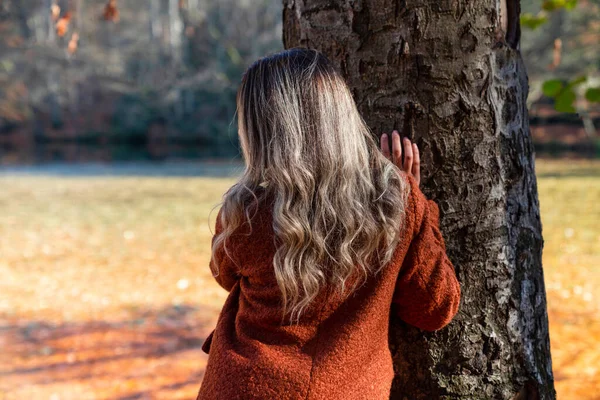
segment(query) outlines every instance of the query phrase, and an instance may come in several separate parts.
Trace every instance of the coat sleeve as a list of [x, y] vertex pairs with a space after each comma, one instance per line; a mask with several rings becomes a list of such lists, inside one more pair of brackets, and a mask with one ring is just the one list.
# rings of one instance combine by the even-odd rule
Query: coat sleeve
[[435, 202], [426, 198], [419, 188], [413, 177], [409, 176], [412, 192], [409, 198], [409, 211], [412, 204], [413, 213], [411, 217], [414, 235], [402, 264], [396, 284], [393, 300], [397, 310], [396, 314], [404, 321], [423, 330], [432, 331], [440, 329], [449, 323], [458, 311], [461, 291], [452, 262], [447, 258], [445, 243], [439, 228], [439, 208]]
[[[222, 247], [216, 251], [209, 264], [211, 272], [216, 270], [214, 263], [216, 259], [218, 265], [218, 274], [215, 276], [213, 272], [213, 276], [219, 285], [229, 292], [230, 292], [234, 285], [242, 276], [237, 272], [237, 268], [231, 258], [227, 255]], [[211, 249], [214, 244], [216, 236], [220, 234], [223, 230], [223, 227], [221, 221], [221, 208], [218, 213], [215, 225], [215, 233], [212, 238]], [[233, 251], [230, 247], [229, 252]]]
[[210, 354], [210, 349], [211, 345], [215, 330], [213, 328], [213, 330], [207, 337], [203, 343], [201, 347], [202, 351], [207, 354]]

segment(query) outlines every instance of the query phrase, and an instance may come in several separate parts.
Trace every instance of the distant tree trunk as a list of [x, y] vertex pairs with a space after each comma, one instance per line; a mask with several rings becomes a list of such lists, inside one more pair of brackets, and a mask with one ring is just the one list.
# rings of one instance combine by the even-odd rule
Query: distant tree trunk
[[44, 15], [46, 23], [47, 41], [50, 42], [54, 42], [56, 37], [55, 27], [52, 15], [52, 7], [56, 2], [53, 0], [46, 0], [44, 3]]
[[31, 38], [31, 30], [29, 26], [27, 8], [22, 4], [22, 0], [17, 0], [12, 4], [14, 4], [19, 22], [23, 38], [27, 41]]
[[390, 345], [396, 368], [391, 399], [554, 399], [545, 290], [541, 260], [543, 244], [534, 163], [534, 153], [529, 131], [526, 101], [528, 86], [526, 73], [519, 51], [519, 2], [510, 0], [506, 3], [508, 33], [502, 32], [500, 17], [502, 6], [499, 0], [472, 1], [378, 0], [327, 2], [320, 0], [283, 0], [283, 40], [285, 48], [300, 46], [318, 49], [332, 59], [348, 82], [363, 117], [377, 136], [395, 128], [416, 141], [423, 155], [422, 190], [440, 205], [442, 230], [462, 287], [462, 300], [459, 314], [449, 326], [437, 332], [427, 334], [392, 317], [390, 332]]
[[191, 51], [192, 41], [190, 39], [193, 35], [195, 28], [193, 17], [196, 11], [197, 3], [188, 0], [180, 10], [180, 18], [182, 25], [182, 52], [181, 50], [182, 63], [186, 66], [190, 65], [192, 61], [192, 55]]
[[[84, 4], [85, 0], [69, 0], [69, 10], [73, 11], [74, 17], [71, 25], [70, 34], [68, 35], [69, 47], [72, 41], [75, 45], [75, 50], [71, 53], [71, 57], [77, 53], [79, 48], [80, 38], [84, 37]], [[72, 61], [69, 57], [69, 71], [64, 78], [67, 82], [65, 89], [69, 95], [69, 101], [70, 111], [72, 115], [76, 115], [79, 113], [81, 105], [80, 86], [80, 78], [76, 72], [74, 67], [70, 62]], [[74, 127], [73, 132], [76, 136], [80, 134], [80, 120], [73, 117], [71, 122]]]
[[73, 23], [73, 31], [78, 33], [80, 37], [82, 36], [84, 27], [84, 17], [85, 13], [84, 10], [84, 6], [85, 0], [70, 0], [70, 6], [74, 11], [75, 17]]
[[154, 45], [155, 44], [159, 44], [162, 39], [162, 26], [161, 15], [160, 0], [150, 0], [149, 5], [150, 10], [149, 13], [149, 17], [150, 37]]
[[172, 58], [174, 63], [179, 64], [181, 60], [182, 41], [183, 31], [183, 24], [181, 20], [179, 5], [179, 0], [169, 0], [168, 17], [169, 15], [169, 41], [170, 47], [172, 54]]

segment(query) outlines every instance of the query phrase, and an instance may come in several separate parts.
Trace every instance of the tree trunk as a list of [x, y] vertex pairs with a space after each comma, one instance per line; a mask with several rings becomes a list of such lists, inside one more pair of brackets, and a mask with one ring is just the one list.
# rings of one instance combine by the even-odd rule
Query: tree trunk
[[75, 17], [72, 23], [72, 31], [77, 32], [80, 37], [84, 37], [85, 35], [84, 29], [85, 29], [84, 23], [85, 9], [84, 11], [85, 4], [85, 0], [71, 0], [69, 3], [70, 9], [74, 11]]
[[150, 0], [149, 5], [149, 14], [148, 12], [149, 20], [149, 27], [150, 39], [152, 44], [161, 44], [163, 33], [163, 28], [162, 26], [160, 0]]
[[[417, 142], [422, 154], [422, 190], [439, 204], [442, 230], [462, 287], [462, 299], [459, 313], [448, 327], [433, 333], [422, 332], [393, 317], [390, 326], [390, 346], [396, 369], [391, 399], [555, 399], [551, 363], [545, 290], [541, 260], [543, 244], [534, 163], [534, 153], [529, 131], [526, 101], [528, 89], [527, 76], [518, 48], [519, 34], [519, 3], [515, 0], [502, 7], [500, 1], [348, 0], [334, 2], [319, 0], [283, 0], [284, 48], [301, 47], [317, 48], [330, 58], [346, 78], [361, 113], [376, 135], [396, 129]], [[507, 34], [501, 30], [501, 9], [507, 10]]]
[[55, 4], [54, 0], [47, 0], [43, 2], [45, 6], [44, 9], [44, 15], [46, 23], [46, 28], [47, 36], [46, 40], [49, 42], [55, 42], [56, 34], [54, 22], [52, 18], [52, 14], [51, 12], [53, 4]]
[[179, 5], [179, 0], [169, 0], [168, 5], [169, 27], [169, 41], [172, 58], [174, 64], [179, 64], [181, 61], [183, 24], [181, 20]]
[[21, 29], [21, 33], [25, 41], [28, 41], [31, 37], [31, 30], [29, 26], [28, 19], [28, 15], [27, 8], [23, 5], [21, 0], [18, 0], [13, 2]]

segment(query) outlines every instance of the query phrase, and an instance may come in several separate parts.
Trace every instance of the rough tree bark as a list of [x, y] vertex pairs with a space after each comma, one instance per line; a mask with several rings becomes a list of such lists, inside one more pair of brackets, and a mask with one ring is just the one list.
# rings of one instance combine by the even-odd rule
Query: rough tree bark
[[[526, 103], [528, 88], [527, 76], [519, 51], [519, 2], [510, 0], [504, 7], [499, 0], [472, 1], [464, 0], [283, 0], [284, 46], [316, 48], [333, 60], [348, 82], [361, 113], [376, 135], [396, 128], [417, 142], [423, 157], [422, 190], [440, 205], [442, 231], [446, 239], [448, 253], [456, 268], [463, 294], [459, 314], [449, 326], [437, 332], [425, 333], [396, 319], [391, 320], [390, 347], [395, 361], [396, 375], [391, 395], [392, 399], [555, 399], [551, 363], [545, 290], [541, 260], [543, 244], [534, 163], [534, 153], [529, 131]], [[501, 10], [506, 10], [507, 34], [502, 29]]]

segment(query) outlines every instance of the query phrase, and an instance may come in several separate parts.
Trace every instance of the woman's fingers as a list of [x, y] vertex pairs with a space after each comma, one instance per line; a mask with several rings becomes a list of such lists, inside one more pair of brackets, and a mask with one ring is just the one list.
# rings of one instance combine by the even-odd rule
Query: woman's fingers
[[418, 148], [415, 142], [412, 144], [413, 150], [413, 157], [412, 174], [416, 180], [417, 184], [420, 184], [420, 156]]
[[380, 142], [381, 150], [384, 156], [389, 159], [391, 160], [390, 155], [389, 143], [388, 142], [388, 137], [386, 133], [383, 133], [380, 138]]
[[392, 134], [392, 148], [393, 160], [394, 164], [400, 168], [401, 168], [402, 158], [402, 148], [400, 142], [401, 141], [399, 132], [395, 130], [394, 130]]
[[[417, 182], [420, 183], [420, 154], [417, 145], [413, 143], [407, 138], [401, 139], [400, 134], [395, 129], [392, 133], [392, 148], [390, 152], [388, 136], [385, 132], [380, 136], [380, 142], [381, 150], [385, 157], [394, 163], [398, 168], [402, 169], [407, 173], [413, 175]], [[404, 163], [402, 160], [402, 156], [404, 153]]]
[[411, 143], [409, 139], [405, 137], [403, 141], [404, 149], [404, 163], [403, 168], [405, 172], [410, 174], [412, 170], [413, 160], [413, 151]]

